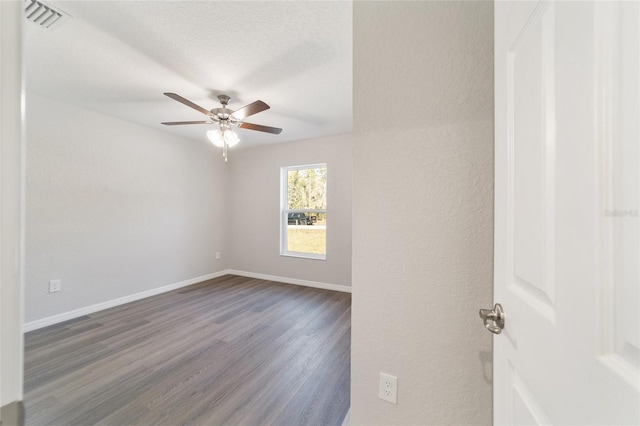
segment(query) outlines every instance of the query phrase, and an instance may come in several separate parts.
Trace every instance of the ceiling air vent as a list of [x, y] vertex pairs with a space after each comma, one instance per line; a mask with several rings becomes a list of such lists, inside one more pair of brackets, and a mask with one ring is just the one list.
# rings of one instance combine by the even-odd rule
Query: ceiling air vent
[[26, 19], [40, 26], [41, 28], [52, 29], [57, 27], [68, 18], [68, 15], [62, 11], [37, 0], [24, 0], [25, 6], [24, 10]]

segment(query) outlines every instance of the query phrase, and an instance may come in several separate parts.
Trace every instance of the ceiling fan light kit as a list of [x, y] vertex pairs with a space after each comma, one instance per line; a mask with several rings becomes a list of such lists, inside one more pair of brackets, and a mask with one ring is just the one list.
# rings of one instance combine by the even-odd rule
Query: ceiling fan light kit
[[230, 148], [236, 145], [240, 140], [236, 133], [229, 129], [221, 130], [223, 129], [216, 129], [207, 131], [207, 137], [216, 147], [223, 148], [225, 144]]
[[219, 125], [218, 129], [211, 130], [207, 132], [208, 139], [216, 146], [222, 148], [225, 162], [228, 160], [228, 149], [238, 144], [240, 140], [237, 134], [231, 130], [232, 126], [274, 134], [280, 134], [283, 129], [250, 123], [242, 121], [246, 117], [259, 113], [270, 108], [267, 104], [259, 100], [245, 106], [235, 111], [227, 108], [230, 97], [226, 95], [219, 95], [218, 98], [223, 108], [215, 108], [210, 111], [174, 93], [163, 93], [167, 96], [207, 116], [209, 120], [199, 121], [161, 122], [165, 125], [215, 124]]

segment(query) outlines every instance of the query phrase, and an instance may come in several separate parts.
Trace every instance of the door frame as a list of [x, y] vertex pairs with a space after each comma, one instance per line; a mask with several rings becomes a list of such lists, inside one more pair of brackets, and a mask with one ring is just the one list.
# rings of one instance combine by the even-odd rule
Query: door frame
[[22, 49], [23, 1], [12, 1], [0, 1], [0, 91], [2, 95], [0, 101], [0, 289], [0, 375], [0, 407], [0, 419], [4, 418], [5, 424], [21, 423], [23, 392], [24, 340], [23, 336], [24, 296], [23, 272], [24, 262], [24, 165], [24, 121]]

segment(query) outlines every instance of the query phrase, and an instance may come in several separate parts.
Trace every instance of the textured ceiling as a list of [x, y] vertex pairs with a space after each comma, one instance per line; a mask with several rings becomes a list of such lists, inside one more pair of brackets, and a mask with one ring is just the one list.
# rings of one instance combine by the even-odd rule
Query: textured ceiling
[[237, 131], [244, 147], [267, 143], [277, 143], [352, 132], [352, 2], [342, 1], [323, 2], [273, 1], [250, 2], [186, 1], [47, 1], [49, 5], [61, 9], [72, 17], [52, 31], [25, 21], [26, 90], [133, 122], [201, 141], [210, 125], [176, 126], [161, 126], [160, 121], [202, 120], [203, 115], [165, 96], [162, 92], [175, 92], [208, 109], [220, 107], [216, 95], [223, 93], [231, 96], [230, 108], [234, 110], [259, 99], [270, 105], [271, 109], [248, 118], [249, 122], [284, 128], [279, 136], [241, 129]]

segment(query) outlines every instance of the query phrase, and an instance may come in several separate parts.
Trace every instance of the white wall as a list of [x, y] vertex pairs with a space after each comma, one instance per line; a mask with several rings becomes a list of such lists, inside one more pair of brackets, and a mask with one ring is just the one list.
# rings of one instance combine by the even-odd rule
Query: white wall
[[[352, 146], [351, 135], [336, 136], [274, 145], [230, 152], [229, 181], [230, 185], [228, 219], [230, 234], [231, 267], [237, 270], [345, 286], [351, 285], [351, 195], [352, 173]], [[280, 167], [327, 162], [328, 183], [327, 192], [327, 257], [325, 261], [280, 256], [279, 242], [280, 238]]]
[[[215, 252], [223, 250], [227, 243], [226, 209], [227, 173], [216, 149], [204, 139], [201, 143], [181, 138], [37, 95], [28, 92], [26, 118], [27, 135], [26, 194], [26, 322], [33, 321], [223, 270], [229, 266], [224, 259], [215, 260]], [[48, 294], [48, 282], [53, 279], [62, 279], [62, 292]]]
[[[477, 309], [492, 306], [493, 141], [493, 7], [491, 2], [354, 2], [354, 128], [352, 382], [352, 425], [395, 424], [488, 424], [492, 422], [491, 335], [482, 326]], [[378, 399], [379, 371], [398, 376], [398, 403], [394, 405]]]
[[22, 171], [22, 118], [21, 107], [22, 79], [21, 65], [22, 43], [22, 1], [0, 1], [0, 179], [0, 354], [0, 407], [23, 399], [22, 383], [23, 361], [23, 338], [20, 327], [23, 317], [23, 296], [21, 278], [22, 259], [21, 252], [21, 189], [20, 178]]

